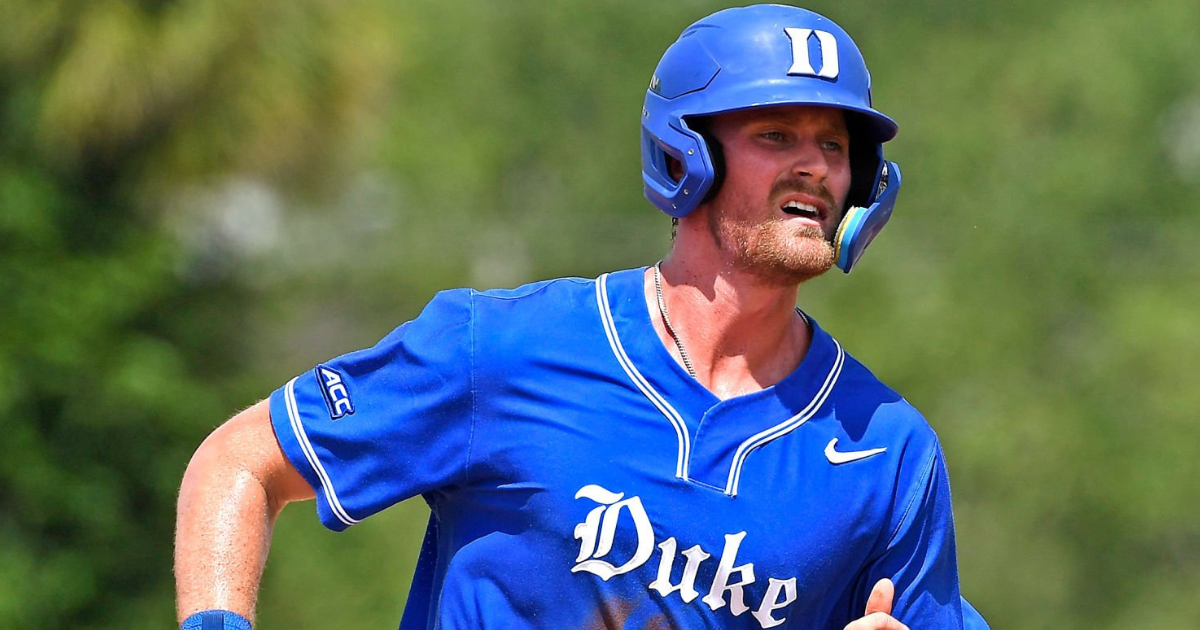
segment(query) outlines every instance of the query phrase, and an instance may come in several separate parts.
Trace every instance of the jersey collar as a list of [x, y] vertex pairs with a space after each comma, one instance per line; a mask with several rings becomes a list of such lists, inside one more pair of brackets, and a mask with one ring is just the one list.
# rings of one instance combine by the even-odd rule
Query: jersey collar
[[597, 300], [612, 352], [632, 385], [641, 390], [650, 404], [657, 408], [677, 434], [679, 449], [676, 459], [676, 477], [714, 487], [733, 497], [737, 494], [741, 469], [752, 452], [795, 431], [812, 418], [827, 412], [827, 401], [845, 364], [845, 354], [840, 345], [809, 316], [812, 333], [811, 345], [799, 366], [779, 383], [760, 391], [722, 401], [689, 375], [664, 346], [653, 327], [650, 309], [644, 295], [643, 281], [646, 267], [609, 273], [597, 279]]

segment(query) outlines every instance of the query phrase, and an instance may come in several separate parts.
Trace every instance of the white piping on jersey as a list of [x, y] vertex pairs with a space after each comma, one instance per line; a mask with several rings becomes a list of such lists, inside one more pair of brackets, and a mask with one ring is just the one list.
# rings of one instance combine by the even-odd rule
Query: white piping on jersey
[[358, 523], [359, 519], [352, 518], [341, 505], [336, 495], [329, 477], [314, 450], [303, 427], [295, 398], [294, 385], [298, 377], [294, 377], [285, 387], [285, 400], [291, 426], [308, 461], [320, 480], [322, 488], [332, 512], [338, 519], [348, 526]]
[[726, 494], [732, 497], [737, 495], [741, 472], [746, 459], [752, 451], [794, 430], [812, 418], [821, 407], [835, 385], [844, 364], [845, 352], [837, 341], [833, 340], [837, 353], [834, 363], [821, 387], [810, 403], [796, 415], [781, 423], [759, 433], [742, 442], [735, 453], [725, 490]]
[[676, 477], [683, 480], [688, 480], [688, 462], [690, 458], [690, 437], [686, 426], [680, 415], [649, 383], [641, 374], [625, 352], [618, 335], [609, 304], [606, 285], [608, 273], [597, 278], [596, 289], [599, 311], [609, 343], [619, 363], [632, 382], [671, 423], [677, 435], [678, 447]]

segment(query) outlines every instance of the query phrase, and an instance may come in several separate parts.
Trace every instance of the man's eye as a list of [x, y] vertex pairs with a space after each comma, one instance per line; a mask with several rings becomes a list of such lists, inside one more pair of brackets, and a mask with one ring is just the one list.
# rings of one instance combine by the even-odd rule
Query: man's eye
[[768, 131], [762, 133], [761, 136], [765, 139], [773, 141], [780, 141], [784, 139], [784, 134], [780, 132], [776, 131]]
[[826, 141], [823, 143], [825, 150], [830, 151], [838, 152], [842, 151], [843, 146], [841, 142], [835, 141]]

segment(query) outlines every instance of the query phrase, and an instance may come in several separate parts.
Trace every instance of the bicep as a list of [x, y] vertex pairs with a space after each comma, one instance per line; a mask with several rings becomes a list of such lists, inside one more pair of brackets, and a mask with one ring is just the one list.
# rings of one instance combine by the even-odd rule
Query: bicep
[[273, 516], [288, 502], [313, 499], [314, 490], [283, 453], [272, 427], [268, 400], [263, 400], [239, 413], [216, 429], [200, 446], [189, 465], [189, 476], [208, 477], [203, 472], [213, 468], [227, 472], [240, 471], [258, 483], [266, 495]]

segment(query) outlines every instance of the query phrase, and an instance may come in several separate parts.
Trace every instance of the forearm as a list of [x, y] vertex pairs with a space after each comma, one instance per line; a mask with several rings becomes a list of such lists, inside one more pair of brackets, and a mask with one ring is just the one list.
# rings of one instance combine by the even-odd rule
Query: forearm
[[248, 471], [222, 469], [219, 457], [207, 452], [202, 448], [189, 466], [181, 488], [177, 516], [175, 567], [177, 594], [177, 610], [180, 620], [195, 612], [208, 609], [227, 609], [252, 619], [263, 568], [268, 552], [275, 515], [263, 485]]
[[266, 403], [261, 403], [243, 412], [210, 435], [193, 456], [182, 481], [177, 511], [175, 561], [177, 612], [180, 620], [198, 611], [213, 609], [231, 610], [251, 620], [276, 518], [287, 501], [311, 498], [313, 492], [282, 455], [271, 429]]

